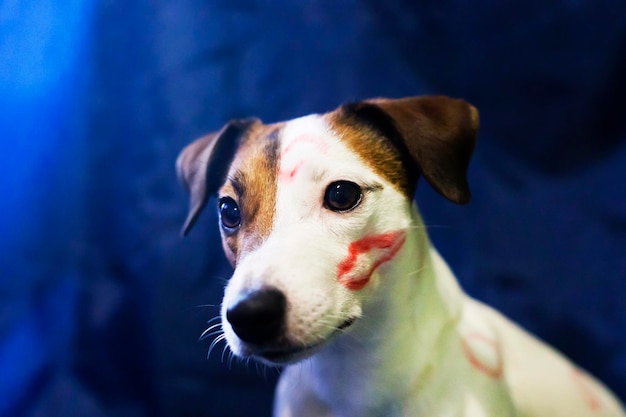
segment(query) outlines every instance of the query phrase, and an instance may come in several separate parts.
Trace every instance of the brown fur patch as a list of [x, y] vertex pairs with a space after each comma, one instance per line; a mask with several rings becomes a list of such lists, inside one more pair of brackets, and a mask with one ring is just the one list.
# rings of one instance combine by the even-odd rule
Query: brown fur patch
[[474, 147], [479, 122], [477, 110], [465, 101], [442, 96], [424, 96], [398, 99], [376, 99], [344, 105], [327, 115], [331, 126], [364, 161], [409, 197], [413, 197], [417, 180], [420, 175], [438, 192], [450, 201], [460, 204], [468, 203], [471, 195], [467, 179], [467, 170]]
[[223, 234], [224, 249], [231, 264], [235, 265], [242, 255], [249, 252], [260, 245], [270, 233], [274, 219], [277, 182], [279, 151], [279, 131], [282, 125], [264, 125], [259, 123], [252, 127], [244, 138], [232, 162], [224, 184], [219, 191], [219, 197], [230, 196], [239, 204], [242, 219], [240, 229], [232, 235]]
[[417, 180], [417, 173], [413, 166], [408, 166], [400, 152], [389, 140], [374, 129], [360, 123], [356, 123], [350, 114], [340, 108], [335, 111], [326, 115], [328, 121], [333, 131], [375, 172], [383, 177], [399, 190], [409, 197], [413, 196]]

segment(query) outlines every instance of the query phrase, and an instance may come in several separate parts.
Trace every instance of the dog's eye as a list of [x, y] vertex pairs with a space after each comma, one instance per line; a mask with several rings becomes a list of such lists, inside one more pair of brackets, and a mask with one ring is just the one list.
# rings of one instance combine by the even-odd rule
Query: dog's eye
[[336, 212], [343, 212], [351, 210], [359, 204], [362, 198], [362, 190], [358, 185], [352, 182], [343, 180], [345, 181], [337, 181], [330, 184], [325, 191], [324, 202], [324, 206], [329, 209]]
[[237, 228], [241, 222], [241, 215], [240, 210], [238, 205], [232, 198], [228, 197], [222, 197], [219, 202], [219, 211], [221, 223], [225, 229], [230, 230]]

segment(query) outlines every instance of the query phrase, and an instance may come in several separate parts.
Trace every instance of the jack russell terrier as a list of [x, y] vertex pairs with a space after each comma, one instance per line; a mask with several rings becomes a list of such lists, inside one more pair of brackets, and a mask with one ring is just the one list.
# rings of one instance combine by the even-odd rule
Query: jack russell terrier
[[286, 365], [277, 388], [274, 412], [275, 417], [341, 416], [526, 417], [626, 416], [618, 400], [598, 381], [497, 312], [463, 293], [450, 269], [431, 244], [413, 199], [418, 178], [423, 177], [440, 195], [459, 205], [471, 199], [466, 174], [478, 127], [478, 111], [465, 101], [443, 97], [413, 97], [400, 99], [374, 99], [341, 106], [333, 112], [266, 125], [255, 119], [232, 121], [220, 130], [188, 145], [177, 159], [177, 172], [190, 194], [191, 208], [182, 233], [187, 234], [211, 195], [217, 195], [223, 248], [235, 270], [224, 292], [218, 341], [225, 338], [234, 355], [272, 365]]

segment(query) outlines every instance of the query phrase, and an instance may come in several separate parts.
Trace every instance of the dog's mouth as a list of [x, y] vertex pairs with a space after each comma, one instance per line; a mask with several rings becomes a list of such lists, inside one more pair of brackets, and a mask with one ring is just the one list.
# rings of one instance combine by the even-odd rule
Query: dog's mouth
[[352, 317], [343, 322], [341, 325], [337, 326], [336, 330], [323, 340], [309, 345], [293, 346], [287, 346], [283, 348], [275, 348], [263, 349], [258, 352], [255, 352], [253, 355], [262, 361], [272, 365], [285, 365], [297, 362], [307, 358], [311, 356], [320, 350], [325, 346], [338, 334], [350, 327], [356, 321], [356, 317]]

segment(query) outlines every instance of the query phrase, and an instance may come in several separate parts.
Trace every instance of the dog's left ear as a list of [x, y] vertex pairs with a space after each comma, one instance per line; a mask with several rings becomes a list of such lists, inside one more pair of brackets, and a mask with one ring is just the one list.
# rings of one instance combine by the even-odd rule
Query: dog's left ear
[[[462, 100], [441, 96], [424, 96], [398, 99], [375, 99], [355, 104], [361, 107], [362, 116], [376, 118], [376, 114], [382, 112], [392, 120], [392, 129], [399, 134], [402, 148], [401, 152], [407, 153], [417, 166], [419, 172], [436, 191], [452, 202], [462, 204], [469, 202], [471, 196], [466, 174], [474, 147], [479, 123], [478, 111], [474, 106]], [[374, 129], [377, 123], [385, 123], [389, 120], [382, 120], [380, 116], [377, 120], [369, 120]], [[375, 107], [374, 112], [370, 106]]]
[[229, 122], [219, 131], [205, 136], [188, 145], [179, 155], [176, 162], [176, 168], [178, 177], [190, 194], [190, 209], [181, 234], [185, 237], [194, 224], [210, 196], [216, 193], [223, 181], [230, 163], [237, 149], [244, 134], [251, 125], [260, 121], [252, 119], [234, 120]]

